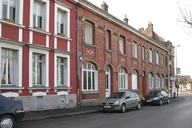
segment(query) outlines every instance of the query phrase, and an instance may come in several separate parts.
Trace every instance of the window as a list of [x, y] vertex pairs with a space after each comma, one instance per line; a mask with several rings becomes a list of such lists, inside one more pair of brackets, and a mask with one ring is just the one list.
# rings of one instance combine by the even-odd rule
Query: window
[[92, 24], [89, 22], [85, 21], [85, 43], [92, 44], [93, 44], [93, 24]]
[[83, 84], [82, 82], [83, 88], [82, 86], [83, 91], [97, 91], [98, 89], [98, 72], [95, 68], [95, 66], [91, 63], [87, 63], [89, 62], [85, 63], [84, 62], [83, 67], [82, 74], [83, 72], [82, 77], [83, 77], [82, 80]]
[[44, 12], [43, 8], [43, 4], [38, 2], [34, 1], [33, 10], [33, 27], [36, 28], [42, 28], [42, 25], [44, 21], [42, 20], [44, 20], [43, 17], [44, 19], [43, 14], [43, 10]]
[[156, 52], [156, 64], [159, 65], [159, 54], [160, 53]]
[[54, 56], [54, 74], [56, 74], [58, 75], [54, 75], [54, 87], [70, 87], [70, 60], [69, 62], [70, 58], [70, 55], [61, 53], [55, 51]]
[[152, 63], [152, 49], [149, 49], [149, 62]]
[[160, 87], [160, 78], [158, 74], [156, 74], [156, 89], [159, 89]]
[[166, 87], [164, 85], [164, 76], [162, 74], [162, 88]]
[[126, 89], [128, 88], [128, 76], [123, 68], [120, 68], [119, 71], [118, 75], [119, 73], [118, 77], [119, 75], [118, 80], [119, 90]]
[[138, 89], [138, 79], [137, 72], [138, 71], [134, 70], [132, 72], [132, 89]]
[[107, 30], [106, 33], [106, 48], [107, 50], [111, 50], [111, 31]]
[[8, 49], [2, 49], [1, 52], [1, 85], [16, 85], [16, 74], [17, 72], [16, 67], [18, 66], [17, 63], [16, 56], [17, 58], [17, 51]]
[[137, 58], [137, 43], [133, 42], [132, 45], [132, 57]]
[[163, 54], [161, 58], [162, 66], [164, 66], [164, 58]]
[[3, 14], [3, 19], [7, 19], [5, 18], [15, 21], [16, 9], [16, 1], [14, 0], [3, 0], [3, 12], [2, 10]]
[[145, 60], [145, 47], [143, 45], [142, 50], [142, 60]]
[[33, 54], [33, 85], [38, 86], [40, 85], [41, 87], [43, 84], [43, 79], [44, 75], [43, 77], [44, 73], [43, 75], [44, 70], [43, 65], [44, 65], [44, 61], [43, 58], [44, 60], [44, 55], [38, 54]]
[[67, 77], [67, 59], [65, 58], [58, 57], [57, 60], [57, 85], [60, 86], [66, 86], [65, 83], [66, 80], [65, 80]]
[[3, 42], [3, 40], [0, 44], [0, 78], [0, 86], [9, 86], [17, 88], [18, 87], [22, 87], [22, 68], [23, 68], [22, 63], [23, 55], [22, 46], [18, 45], [11, 44], [7, 42]]
[[148, 80], [149, 89], [153, 89], [154, 87], [154, 79], [152, 73], [149, 73]]
[[15, 23], [22, 24], [23, 20], [22, 22], [23, 14], [22, 16], [23, 12], [23, 0], [1, 0], [0, 3], [0, 14], [1, 12], [0, 16], [0, 20], [1, 19], [11, 22]]
[[32, 45], [28, 46], [30, 47], [29, 52], [29, 87], [39, 86], [40, 87], [49, 87], [49, 50], [51, 50], [47, 48], [42, 49], [38, 47]]
[[124, 46], [125, 42], [125, 38], [121, 36], [120, 35], [119, 44], [119, 49], [120, 53], [124, 54], [125, 52], [124, 47], [125, 49], [125, 44]]

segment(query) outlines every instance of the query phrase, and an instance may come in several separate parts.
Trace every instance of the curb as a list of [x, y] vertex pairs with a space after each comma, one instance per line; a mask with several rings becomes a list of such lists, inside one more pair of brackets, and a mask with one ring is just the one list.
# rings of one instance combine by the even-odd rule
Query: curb
[[68, 113], [62, 114], [53, 115], [40, 117], [29, 118], [25, 118], [20, 122], [22, 123], [23, 122], [27, 122], [34, 121], [43, 120], [57, 118], [71, 116], [80, 115], [92, 113], [100, 112], [100, 110], [89, 110], [89, 111], [75, 112]]

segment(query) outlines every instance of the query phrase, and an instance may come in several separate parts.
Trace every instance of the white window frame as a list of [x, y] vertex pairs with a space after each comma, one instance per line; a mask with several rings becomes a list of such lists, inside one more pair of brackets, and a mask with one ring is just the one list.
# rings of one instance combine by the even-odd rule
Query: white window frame
[[149, 73], [148, 78], [148, 87], [149, 89], [153, 89], [154, 87], [154, 78], [152, 74], [153, 73]]
[[63, 28], [64, 33], [63, 31], [64, 36], [70, 38], [70, 9], [72, 8], [67, 5], [65, 5], [65, 4], [58, 1], [56, 1], [55, 5], [55, 9], [54, 14], [55, 12], [55, 20], [57, 20], [57, 21], [54, 22], [54, 33], [57, 35], [59, 32], [60, 27], [57, 25], [58, 20], [59, 16], [58, 14], [59, 12], [63, 12], [64, 14], [63, 20], [64, 22], [64, 30]]
[[122, 36], [120, 36], [119, 39], [119, 52], [122, 54], [126, 53], [125, 52], [124, 48], [125, 46], [125, 38]]
[[132, 42], [132, 57], [137, 58], [137, 43], [136, 42]]
[[123, 90], [128, 89], [128, 73], [127, 75], [124, 68], [120, 68], [118, 74], [118, 86], [119, 90]]
[[[22, 66], [23, 68], [22, 64], [23, 58], [22, 60], [23, 56], [22, 46], [18, 45], [11, 44], [3, 42], [0, 41], [0, 54], [2, 49], [4, 49], [2, 48], [9, 49], [17, 51], [17, 57], [16, 55], [17, 59], [16, 57], [17, 63], [16, 61], [15, 76], [16, 80], [14, 84], [16, 87], [22, 87]], [[2, 59], [0, 55], [0, 63], [2, 63], [1, 60]], [[2, 78], [1, 74], [0, 73], [0, 78]], [[0, 86], [2, 86], [1, 83], [0, 81]], [[0, 71], [1, 73], [1, 69], [0, 67]]]
[[[93, 64], [88, 62], [85, 62], [82, 66], [82, 91], [98, 91], [98, 72]], [[88, 86], [88, 73], [91, 73], [91, 85], [89, 85]], [[85, 84], [86, 88], [84, 90], [84, 74], [85, 72], [87, 77], [86, 80], [86, 86]], [[88, 66], [85, 70], [84, 68], [85, 64], [87, 66]], [[89, 65], [91, 67], [92, 68], [88, 69]], [[93, 75], [94, 73], [94, 77], [93, 79]], [[89, 90], [89, 86], [91, 87]], [[93, 83], [94, 84], [94, 88], [93, 85]], [[93, 82], [94, 80], [94, 83]]]
[[70, 55], [68, 55], [60, 53], [55, 52], [54, 57], [54, 74], [56, 74], [57, 74], [57, 75], [55, 75], [54, 76], [54, 87], [57, 87], [62, 85], [58, 85], [57, 78], [58, 75], [57, 72], [57, 60], [58, 56], [60, 58], [65, 58], [66, 59], [66, 63], [65, 67], [66, 65], [65, 76], [64, 81], [64, 85], [61, 86], [70, 87]]
[[[43, 74], [42, 83], [42, 87], [49, 87], [49, 51], [47, 51], [40, 49], [34, 48], [30, 48], [29, 53], [29, 87], [34, 87], [33, 84], [33, 56], [34, 52], [36, 54], [40, 54], [44, 56], [43, 59], [44, 60], [43, 63], [43, 69], [42, 74], [43, 72], [42, 76]], [[36, 85], [35, 86], [36, 88]]]
[[145, 48], [146, 47], [142, 46], [142, 60], [145, 60]]
[[152, 53], [152, 49], [149, 49], [149, 62], [152, 63], [152, 56], [153, 58]]
[[159, 65], [159, 54], [160, 53], [156, 52], [156, 64]]
[[87, 21], [84, 22], [85, 26], [85, 32], [84, 30], [85, 38], [85, 43], [90, 44], [92, 44], [93, 45], [94, 34], [93, 36], [94, 32], [93, 33], [94, 29], [94, 25], [91, 23]]
[[[15, 12], [15, 16], [14, 23], [21, 24], [23, 24], [23, 0], [15, 0], [15, 9], [16, 7]], [[2, 14], [3, 10], [3, 0], [0, 0], [0, 9], [1, 7], [0, 14], [0, 19], [6, 20], [4, 19], [3, 18], [3, 12]], [[7, 8], [7, 17], [6, 18], [10, 19], [9, 14], [10, 9]], [[8, 5], [10, 2], [9, 1], [11, 0], [8, 0]]]
[[49, 4], [50, 6], [50, 1], [48, 0], [30, 0], [30, 27], [33, 28], [34, 28], [33, 19], [33, 13], [34, 9], [33, 11], [34, 6], [34, 2], [36, 2], [42, 4], [42, 28], [40, 28], [44, 31], [48, 32], [49, 30], [49, 13], [50, 15], [49, 11], [50, 9], [48, 8], [50, 8]]
[[136, 70], [133, 70], [132, 73], [132, 87], [133, 91], [134, 89], [138, 89], [138, 74]]

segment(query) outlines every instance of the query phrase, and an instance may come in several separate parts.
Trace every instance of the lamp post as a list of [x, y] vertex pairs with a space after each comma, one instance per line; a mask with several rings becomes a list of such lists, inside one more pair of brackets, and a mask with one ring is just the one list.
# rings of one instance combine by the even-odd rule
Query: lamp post
[[176, 72], [177, 84], [177, 98], [178, 96], [178, 87], [179, 89], [178, 84], [179, 84], [178, 81], [178, 75], [177, 77], [178, 73], [178, 64], [177, 60], [178, 62], [177, 57], [177, 48], [181, 46], [179, 45], [177, 45], [176, 48]]

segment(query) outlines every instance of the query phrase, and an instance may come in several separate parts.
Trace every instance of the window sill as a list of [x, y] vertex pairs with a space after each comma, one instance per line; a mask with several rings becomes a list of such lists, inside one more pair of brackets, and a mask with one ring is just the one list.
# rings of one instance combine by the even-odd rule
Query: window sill
[[35, 90], [39, 90], [48, 89], [52, 89], [49, 87], [39, 86], [35, 86], [33, 87], [28, 87], [28, 89]]
[[96, 48], [96, 46], [95, 45], [84, 42], [84, 45], [87, 46], [93, 47]]
[[33, 90], [46, 90], [46, 92], [50, 91], [48, 90], [52, 88], [48, 87], [40, 86], [34, 86], [32, 87], [28, 87], [29, 92], [32, 93]]
[[123, 53], [119, 53], [119, 55], [124, 56], [126, 57], [127, 55]]
[[23, 90], [25, 88], [23, 87], [12, 86], [6, 85], [8, 86], [2, 86], [1, 85], [0, 90]]
[[72, 39], [65, 36], [57, 35], [58, 34], [53, 34], [53, 36], [59, 38], [64, 39], [69, 41], [73, 40]]
[[131, 58], [137, 60], [139, 59], [135, 57], [134, 57]]
[[128, 91], [128, 89], [119, 89], [119, 91]]
[[23, 25], [18, 24], [6, 21], [7, 20], [0, 20], [0, 23], [11, 25], [17, 27], [21, 28], [25, 28], [25, 26]]
[[106, 49], [107, 52], [111, 52], [112, 54], [112, 50]]
[[98, 94], [100, 92], [98, 91], [82, 91], [82, 94]]
[[28, 29], [31, 31], [37, 32], [40, 33], [47, 35], [51, 35], [51, 33], [38, 29], [29, 27]]
[[72, 88], [72, 87], [63, 86], [59, 86], [57, 87], [53, 87], [55, 93], [56, 92], [58, 91], [56, 90], [67, 90], [69, 93], [70, 91]]

